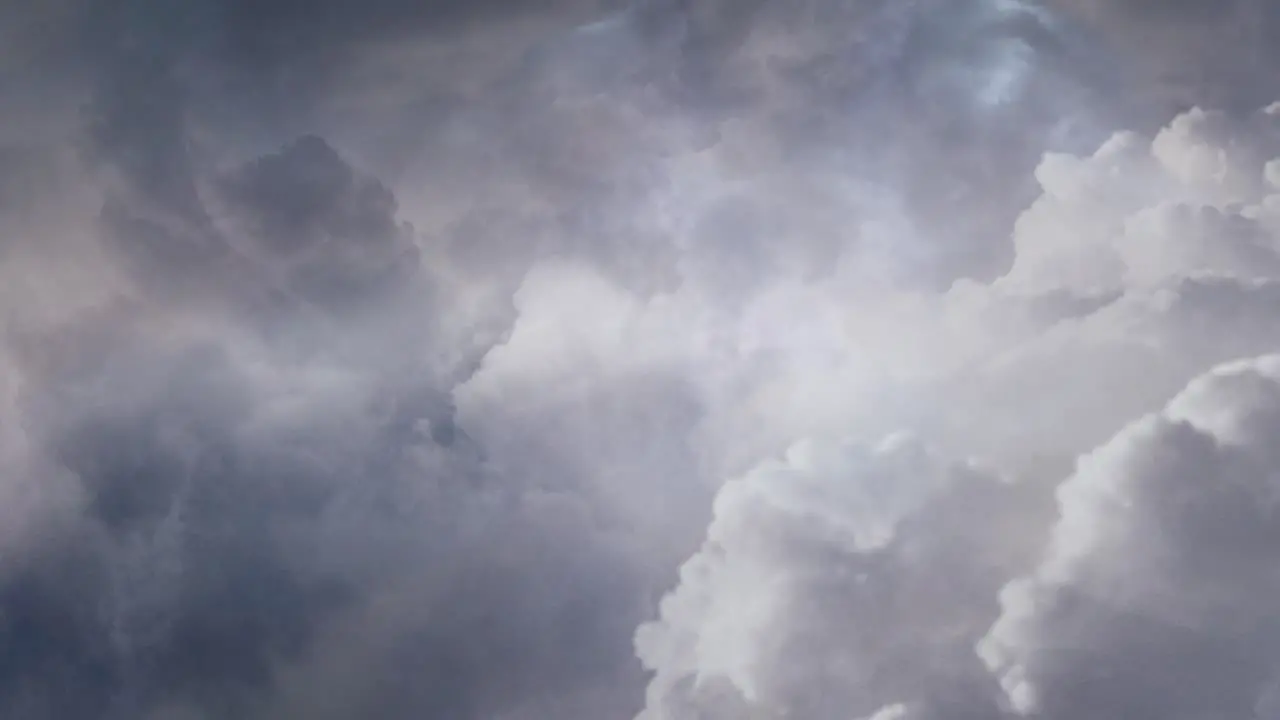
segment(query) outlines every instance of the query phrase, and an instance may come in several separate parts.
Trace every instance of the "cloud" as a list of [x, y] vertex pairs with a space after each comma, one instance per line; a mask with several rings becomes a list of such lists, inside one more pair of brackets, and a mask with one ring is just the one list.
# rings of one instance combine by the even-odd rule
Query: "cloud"
[[338, 313], [370, 301], [371, 296], [398, 291], [418, 274], [418, 252], [411, 227], [398, 221], [395, 195], [377, 180], [354, 170], [323, 138], [307, 136], [287, 144], [279, 153], [263, 156], [221, 178], [219, 188], [232, 218], [240, 224], [238, 236], [252, 243], [241, 249], [255, 266], [264, 266], [277, 278], [277, 290], [324, 312]]
[[836, 713], [881, 717], [876, 709], [904, 702], [947, 708], [950, 717], [989, 717], [995, 710], [970, 647], [994, 610], [991, 594], [1006, 568], [1028, 562], [1039, 545], [1035, 537], [1021, 537], [1021, 548], [1008, 543], [1028, 514], [1039, 512], [1031, 494], [972, 465], [948, 462], [913, 438], [894, 437], [875, 447], [848, 444], [800, 443], [782, 461], [766, 464], [721, 487], [705, 544], [681, 569], [681, 584], [663, 600], [660, 619], [639, 629], [636, 640], [638, 654], [654, 674], [642, 718], [725, 717], [825, 717]]
[[[269, 717], [415, 713], [425, 708], [458, 718], [498, 711], [543, 693], [568, 693], [628, 668], [628, 634], [643, 615], [626, 535], [602, 525], [573, 484], [553, 486], [487, 469], [453, 421], [446, 394], [429, 388], [412, 395], [402, 379], [382, 375], [357, 362], [283, 357], [260, 337], [189, 327], [179, 337], [162, 327], [120, 329], [90, 367], [72, 367], [21, 394], [29, 434], [47, 454], [44, 465], [67, 473], [80, 501], [60, 524], [42, 523], [49, 550], [5, 576], [5, 712], [33, 717], [138, 715], [162, 704], [177, 704], [214, 716]], [[59, 476], [48, 471], [32, 481], [51, 493]]]
[[[1132, 42], [1114, 7], [1096, 16], [1046, 2], [759, 2], [295, 3], [94, 4], [72, 0], [0, 13], [0, 465], [0, 713], [20, 718], [628, 718], [650, 697], [649, 716], [926, 717], [997, 717], [1001, 686], [972, 650], [1001, 612], [998, 587], [1039, 567], [1037, 553], [1055, 522], [1051, 490], [1076, 455], [1102, 442], [1216, 363], [1275, 350], [1275, 114], [1190, 112], [1150, 138], [1171, 94], [1135, 94], [1164, 51]], [[1248, 58], [1222, 48], [1221, 72], [1249, 79]], [[1133, 127], [1091, 153], [1117, 127]]]
[[[879, 615], [859, 602], [865, 586], [827, 588], [848, 567], [864, 561], [855, 537], [882, 528], [880, 515], [840, 500], [842, 492], [868, 491], [874, 470], [781, 474], [758, 470], [721, 488], [705, 546], [690, 560], [658, 623], [641, 630], [638, 654], [656, 674], [646, 711], [655, 717], [783, 712], [822, 717], [822, 698], [868, 717], [883, 707], [926, 716], [962, 707], [976, 718], [998, 715], [994, 683], [974, 659], [973, 645], [997, 616], [997, 587], [1031, 565], [1052, 520], [1048, 494], [1063, 464], [1163, 401], [1208, 366], [1275, 346], [1274, 233], [1266, 217], [1272, 191], [1258, 150], [1268, 148], [1275, 118], [1264, 112], [1240, 123], [1215, 113], [1192, 112], [1149, 140], [1122, 133], [1091, 156], [1050, 155], [1038, 171], [1044, 194], [1020, 220], [1013, 243], [1019, 254], [1006, 274], [989, 285], [963, 282], [941, 296], [867, 288], [861, 275], [810, 278], [776, 272], [755, 289], [740, 279], [725, 283], [747, 299], [731, 311], [695, 280], [677, 292], [648, 300], [579, 265], [546, 265], [527, 277], [516, 299], [518, 317], [510, 337], [490, 354], [459, 396], [465, 417], [478, 419], [502, 402], [529, 407], [548, 423], [571, 407], [594, 415], [585, 389], [650, 368], [694, 379], [687, 389], [703, 407], [695, 438], [719, 461], [683, 472], [706, 477], [773, 449], [779, 440], [814, 433], [820, 438], [842, 430], [873, 440], [900, 422], [925, 426], [946, 447], [973, 449], [1026, 475], [1019, 485], [986, 481], [991, 497], [970, 486], [916, 508], [886, 508], [893, 528], [900, 513], [930, 516], [891, 536], [924, 554], [909, 561], [887, 551], [875, 583], [912, 597], [954, 598], [956, 617], [903, 602], [900, 615]], [[908, 645], [893, 677], [903, 684], [893, 695], [861, 677], [856, 663], [891, 663], [895, 651], [860, 638], [860, 627], [885, 628], [892, 638], [913, 638], [927, 617], [953, 618], [947, 630], [920, 633], [947, 645]], [[819, 536], [790, 554], [766, 544], [775, 523]], [[491, 427], [481, 432], [496, 453], [527, 457], [503, 447], [528, 430]], [[806, 508], [831, 513], [856, 540], [828, 531]], [[772, 493], [814, 495], [807, 505], [782, 504]], [[831, 616], [804, 603], [830, 590]], [[852, 318], [837, 310], [860, 302], [877, 315]], [[821, 667], [846, 668], [825, 687]], [[590, 457], [616, 457], [592, 440]], [[919, 483], [931, 474], [890, 476]], [[934, 537], [941, 528], [972, 535]], [[946, 656], [945, 671], [927, 663]], [[885, 396], [907, 407], [876, 404]], [[956, 527], [940, 522], [954, 512]]]
[[[4, 713], [20, 717], [135, 717], [168, 709], [216, 717], [272, 717], [437, 712], [450, 718], [505, 712], [555, 696], [580, 696], [585, 707], [616, 707], [623, 691], [600, 700], [593, 688], [635, 675], [628, 635], [642, 617], [646, 569], [621, 523], [591, 507], [575, 467], [550, 457], [535, 470], [491, 467], [456, 422], [440, 355], [431, 352], [430, 289], [390, 190], [354, 169], [321, 139], [305, 138], [226, 173], [187, 168], [198, 205], [139, 188], [141, 174], [104, 156], [121, 181], [106, 190], [108, 213], [81, 230], [98, 232], [116, 291], [96, 300], [98, 308], [11, 325], [12, 373], [6, 377], [6, 466], [19, 470], [4, 485], [17, 521], [6, 525], [6, 564], [0, 585], [5, 610]], [[192, 225], [223, 262], [153, 251], [139, 243], [181, 244]]]
[[[959, 283], [943, 296], [880, 295], [881, 317], [848, 326], [857, 351], [837, 349], [836, 370], [815, 375], [794, 338], [784, 345], [797, 356], [772, 368], [767, 420], [784, 435], [816, 432], [820, 449], [841, 425], [857, 437], [876, 437], [892, 421], [927, 427], [942, 446], [975, 452], [1022, 477], [994, 500], [970, 484], [953, 496], [924, 493], [920, 506], [882, 506], [878, 515], [845, 498], [882, 487], [876, 464], [819, 472], [789, 456], [782, 470], [759, 469], [721, 487], [703, 549], [690, 558], [657, 623], [641, 628], [636, 650], [655, 674], [643, 717], [695, 717], [699, 714], [829, 716], [826, 700], [857, 716], [1001, 716], [991, 677], [972, 664], [974, 643], [995, 623], [981, 651], [1016, 705], [1044, 685], [1056, 698], [1043, 711], [1021, 706], [1038, 718], [1116, 712], [1202, 716], [1228, 696], [1251, 709], [1267, 688], [1261, 681], [1200, 694], [1197, 677], [1212, 685], [1270, 676], [1239, 665], [1254, 656], [1247, 629], [1201, 639], [1160, 608], [1166, 596], [1172, 606], [1204, 584], [1168, 564], [1198, 556], [1198, 538], [1174, 547], [1158, 537], [1198, 510], [1201, 496], [1181, 493], [1175, 506], [1158, 484], [1141, 497], [1128, 495], [1084, 511], [1079, 494], [1111, 499], [1118, 490], [1095, 490], [1103, 477], [1127, 477], [1136, 461], [1116, 457], [1151, 434], [1171, 444], [1137, 454], [1153, 458], [1152, 484], [1171, 472], [1193, 484], [1233, 472], [1236, 460], [1211, 463], [1213, 440], [1183, 439], [1186, 423], [1214, 423], [1213, 432], [1246, 438], [1264, 454], [1270, 425], [1249, 425], [1238, 413], [1265, 413], [1268, 392], [1256, 382], [1239, 384], [1221, 401], [1199, 380], [1173, 403], [1168, 430], [1123, 429], [1218, 363], [1268, 352], [1277, 340], [1273, 269], [1276, 249], [1267, 161], [1276, 126], [1271, 110], [1238, 122], [1220, 114], [1192, 110], [1152, 138], [1119, 134], [1092, 156], [1048, 156], [1037, 174], [1045, 192], [1020, 219], [1013, 242], [1019, 253], [1007, 274], [989, 284]], [[833, 589], [832, 615], [821, 612], [823, 589], [866, 560], [859, 536], [883, 533], [888, 522], [894, 544], [954, 549], [958, 556], [911, 556], [919, 568], [888, 552], [863, 583]], [[904, 610], [901, 620], [864, 608], [858, 598], [880, 585], [902, 589], [896, 608], [912, 607], [907, 598], [945, 596], [956, 600], [953, 635], [929, 624], [948, 612]], [[1140, 512], [1141, 503], [1179, 513], [1106, 535], [1108, 542], [1129, 543], [1163, 575], [1147, 587], [1143, 570], [1125, 563], [1127, 544], [1079, 548], [1112, 518]], [[893, 650], [862, 639], [866, 628], [883, 628], [909, 658], [947, 658], [948, 675], [930, 675], [923, 660], [905, 660], [886, 676], [903, 685], [891, 695], [885, 675], [863, 682], [865, 668], [898, 657]], [[835, 285], [816, 284], [785, 315], [793, 327], [839, 296]], [[1107, 448], [1080, 460], [1080, 469], [1059, 488], [1061, 519], [1045, 506], [1062, 463], [1119, 433]], [[878, 367], [911, 413], [860, 412], [882, 390], [867, 369]], [[1226, 578], [1211, 607], [1234, 619], [1233, 598], [1248, 606], [1266, 595]], [[961, 526], [978, 535], [937, 537], [950, 502], [971, 503]], [[898, 493], [930, 482], [937, 472], [912, 468], [887, 485]], [[1236, 564], [1233, 544], [1208, 560], [1206, 568]], [[811, 537], [794, 556], [775, 537]], [[902, 514], [934, 513], [933, 520], [897, 525]], [[1124, 643], [1142, 656], [1112, 655], [1111, 640]], [[1265, 478], [1269, 454], [1246, 465]], [[1036, 560], [1041, 538], [1052, 537], [1045, 561]], [[959, 600], [966, 582], [978, 583], [971, 600]], [[993, 548], [1015, 548], [1026, 554], [994, 557]], [[949, 646], [910, 644], [920, 634]], [[799, 424], [780, 408], [795, 402]], [[1252, 717], [1243, 709], [1224, 709], [1228, 717]], [[1001, 594], [995, 587], [1030, 571]], [[1204, 512], [1214, 512], [1216, 496], [1205, 496]], [[827, 688], [823, 672], [841, 667]], [[1136, 592], [1149, 604], [1126, 605]], [[1186, 667], [1164, 661], [1182, 653]], [[783, 502], [792, 492], [809, 500]], [[1205, 420], [1187, 420], [1194, 407]], [[1005, 614], [992, 610], [998, 594]]]
[[1147, 122], [1163, 122], [1167, 114], [1197, 105], [1216, 107], [1240, 113], [1274, 100], [1278, 93], [1273, 74], [1267, 69], [1275, 63], [1274, 43], [1280, 20], [1272, 4], [1257, 0], [1239, 0], [1210, 4], [1191, 2], [1156, 3], [1143, 0], [1104, 2], [1097, 0], [1053, 0], [1047, 5], [1097, 30], [1118, 57], [1117, 69], [1128, 76], [1133, 106], [1147, 116]]
[[1273, 582], [1266, 571], [1268, 548], [1275, 534], [1272, 506], [1278, 364], [1274, 355], [1219, 367], [1191, 384], [1161, 412], [1135, 422], [1081, 461], [1076, 472], [1058, 491], [1060, 513], [1049, 551], [1035, 572], [1008, 585], [1001, 595], [1003, 614], [981, 646], [982, 655], [1000, 679], [1014, 709], [1040, 717], [1075, 717], [1082, 713], [1158, 714], [1167, 717], [1260, 717], [1273, 692], [1275, 651], [1268, 629]]

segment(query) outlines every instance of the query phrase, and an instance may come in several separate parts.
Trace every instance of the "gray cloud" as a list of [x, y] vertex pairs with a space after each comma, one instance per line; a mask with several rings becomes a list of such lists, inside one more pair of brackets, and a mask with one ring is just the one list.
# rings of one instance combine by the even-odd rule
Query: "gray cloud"
[[1280, 16], [1272, 4], [1257, 0], [1234, 0], [1218, 3], [1182, 2], [1160, 3], [1137, 0], [1104, 3], [1097, 0], [1053, 0], [1049, 5], [1098, 29], [1119, 60], [1116, 70], [1130, 77], [1128, 89], [1148, 123], [1162, 123], [1168, 113], [1198, 104], [1245, 113], [1274, 100], [1278, 92], [1272, 68], [1277, 60], [1274, 41], [1280, 30]]
[[[649, 715], [692, 717], [999, 717], [1000, 685], [971, 647], [999, 617], [998, 588], [1015, 575], [1037, 572], [1036, 551], [1054, 523], [1049, 491], [1065, 464], [1220, 360], [1269, 351], [1275, 343], [1274, 138], [1266, 117], [1243, 114], [1268, 99], [1270, 14], [1248, 19], [1244, 1], [1216, 14], [1118, 4], [993, 2], [407, 2], [103, 3], [68, 0], [0, 12], [0, 465], [0, 715], [18, 718], [607, 718]], [[752, 470], [804, 437], [862, 459], [821, 472]], [[1232, 115], [1186, 115], [1151, 143], [1124, 135], [1093, 156], [1044, 155], [1045, 149], [1089, 151], [1119, 126], [1152, 131], [1190, 98], [1227, 106]], [[1046, 662], [1015, 632], [1004, 669], [1027, 667], [1049, 696], [1074, 682], [1080, 666]], [[1129, 652], [1110, 620], [1086, 613], [1101, 655]], [[905, 424], [934, 449], [904, 451], [868, 451]], [[1172, 641], [1172, 654], [1198, 669], [1224, 647]], [[748, 618], [763, 575], [786, 597]], [[1271, 702], [1261, 684], [1237, 677], [1241, 704]], [[1096, 697], [1143, 707], [1159, 701], [1103, 690]], [[684, 613], [708, 592], [724, 602], [714, 613]], [[668, 599], [633, 658], [632, 635]], [[946, 460], [987, 454], [999, 472]], [[1054, 707], [1110, 708], [1064, 694]], [[882, 544], [848, 543], [879, 527]], [[709, 658], [685, 644], [709, 636]], [[1113, 555], [1142, 565], [1123, 543]]]
[[[223, 336], [162, 341], [145, 328], [117, 330], [90, 366], [69, 368], [22, 397], [30, 436], [45, 443], [50, 459], [74, 475], [85, 496], [83, 519], [51, 539], [44, 559], [5, 578], [6, 713], [19, 717], [136, 717], [160, 705], [179, 704], [209, 717], [347, 716], [374, 713], [471, 718], [589, 683], [610, 682], [629, 665], [627, 636], [641, 617], [641, 591], [625, 543], [610, 541], [572, 483], [560, 488], [493, 476], [452, 421], [447, 397], [428, 391], [410, 395], [402, 379], [371, 374], [361, 365], [287, 361], [252, 339], [240, 345]], [[319, 690], [330, 655], [348, 661], [338, 687]], [[328, 698], [333, 708], [314, 708], [308, 694], [292, 695], [294, 687]]]

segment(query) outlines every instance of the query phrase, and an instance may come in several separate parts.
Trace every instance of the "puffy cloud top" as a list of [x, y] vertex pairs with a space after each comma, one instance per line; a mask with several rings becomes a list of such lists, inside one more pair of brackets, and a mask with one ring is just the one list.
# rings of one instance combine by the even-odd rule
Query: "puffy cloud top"
[[1103, 446], [1082, 458], [1075, 474], [1058, 488], [1060, 514], [1048, 552], [1033, 573], [1009, 584], [1001, 593], [1002, 614], [980, 646], [982, 656], [999, 677], [1013, 709], [1039, 717], [1064, 718], [1085, 715], [1187, 718], [1211, 716], [1235, 718], [1267, 717], [1274, 709], [1276, 648], [1271, 617], [1277, 588], [1269, 557], [1277, 535], [1274, 439], [1280, 424], [1280, 357], [1270, 356], [1221, 366], [1192, 383], [1161, 412], [1136, 421]]

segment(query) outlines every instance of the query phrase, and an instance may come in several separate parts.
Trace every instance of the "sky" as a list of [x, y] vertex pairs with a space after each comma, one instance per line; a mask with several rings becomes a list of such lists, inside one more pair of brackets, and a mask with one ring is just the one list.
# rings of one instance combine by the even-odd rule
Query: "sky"
[[1274, 563], [1280, 520], [1280, 9], [1263, 0], [481, 0], [226, 0], [0, 1], [0, 717], [18, 720], [1019, 720], [1273, 720], [1280, 716], [1280, 578]]

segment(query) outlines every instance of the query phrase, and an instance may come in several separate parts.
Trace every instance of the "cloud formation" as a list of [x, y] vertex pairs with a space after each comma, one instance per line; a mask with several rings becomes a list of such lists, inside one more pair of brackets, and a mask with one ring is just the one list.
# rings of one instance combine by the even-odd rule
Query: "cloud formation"
[[1001, 592], [1003, 613], [979, 647], [1016, 712], [1049, 718], [1094, 714], [1186, 718], [1214, 715], [1235, 718], [1267, 717], [1275, 711], [1275, 649], [1270, 626], [1275, 582], [1268, 557], [1275, 535], [1274, 443], [1280, 370], [1275, 355], [1218, 367], [1189, 385], [1161, 412], [1134, 422], [1106, 444], [1081, 459], [1076, 473], [1058, 488], [1060, 514], [1048, 552], [1033, 573], [1010, 584]]
[[[704, 546], [685, 566], [657, 621], [637, 633], [637, 653], [654, 673], [643, 718], [831, 716], [838, 709], [858, 717], [1003, 717], [1008, 711], [1046, 718], [1093, 716], [1252, 717], [1272, 698], [1264, 626], [1265, 589], [1270, 455], [1274, 358], [1218, 365], [1274, 348], [1276, 234], [1269, 213], [1277, 189], [1271, 180], [1277, 122], [1271, 109], [1242, 119], [1196, 110], [1179, 118], [1150, 140], [1119, 134], [1090, 157], [1048, 155], [1037, 173], [1044, 192], [1019, 220], [1013, 240], [1018, 253], [1008, 273], [988, 285], [963, 282], [938, 299], [898, 300], [892, 335], [862, 336], [898, 370], [896, 395], [915, 398], [914, 418], [951, 452], [977, 453], [1014, 474], [945, 481], [947, 463], [900, 466], [894, 454], [830, 441], [831, 425], [787, 455], [786, 465], [766, 464], [721, 487]], [[873, 401], [873, 392], [828, 373], [814, 382], [841, 393], [839, 408]], [[873, 438], [890, 417], [846, 411], [837, 431]], [[1075, 473], [1058, 486], [1063, 461], [1080, 455]], [[819, 407], [804, 397], [808, 421]]]
[[[967, 685], [982, 687], [978, 663], [972, 653], [973, 633], [992, 613], [990, 598], [1004, 568], [1024, 562], [1037, 545], [1030, 537], [1021, 549], [1003, 545], [1025, 493], [976, 467], [948, 463], [914, 439], [894, 436], [876, 447], [801, 443], [789, 450], [784, 461], [766, 464], [721, 488], [704, 547], [682, 567], [680, 588], [663, 600], [660, 620], [638, 629], [637, 653], [654, 672], [642, 718], [863, 716], [902, 702], [952, 708], [954, 717], [982, 717], [996, 706]], [[975, 515], [997, 519], [994, 523], [976, 524]]]
[[[0, 715], [28, 720], [416, 717], [506, 720], [729, 717], [1000, 718], [1015, 708], [1048, 718], [1165, 710], [1164, 682], [1203, 672], [1180, 707], [1240, 717], [1270, 713], [1272, 661], [1264, 639], [1236, 642], [1269, 597], [1244, 543], [1265, 536], [1265, 520], [1197, 485], [1208, 475], [1264, 487], [1272, 359], [1215, 371], [1160, 410], [1193, 379], [1225, 361], [1274, 352], [1278, 334], [1276, 113], [1252, 111], [1269, 100], [1266, 7], [1239, 2], [1211, 18], [1113, 3], [996, 1], [411, 3], [66, 1], [0, 9], [0, 699]], [[1185, 78], [1163, 43], [1192, 34], [1235, 39], [1204, 78]], [[1125, 663], [1165, 647], [1168, 662], [1128, 678], [1083, 678], [1091, 661]], [[1139, 488], [1130, 516], [1104, 516], [1088, 496], [1099, 488]], [[1076, 657], [1046, 651], [1069, 625], [1084, 639]], [[1185, 100], [1214, 100], [1228, 112], [1191, 111], [1159, 129]], [[1191, 452], [1203, 473], [1139, 460]], [[1073, 555], [1080, 523], [1115, 532]], [[1092, 599], [1061, 620], [1052, 605], [1085, 590]], [[1164, 23], [1148, 44], [1133, 42], [1137, 18]], [[1244, 518], [1224, 537], [1210, 520], [1229, 510]], [[1205, 595], [1196, 573], [1236, 571]], [[1168, 630], [1170, 613], [1198, 628], [1192, 640]], [[1118, 608], [1146, 624], [1117, 630]], [[1196, 581], [1177, 603], [1160, 594]], [[1154, 488], [1177, 487], [1179, 507]], [[1172, 88], [1148, 82], [1169, 69]]]

